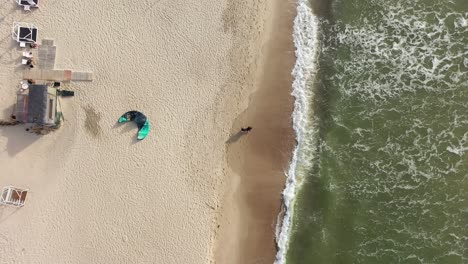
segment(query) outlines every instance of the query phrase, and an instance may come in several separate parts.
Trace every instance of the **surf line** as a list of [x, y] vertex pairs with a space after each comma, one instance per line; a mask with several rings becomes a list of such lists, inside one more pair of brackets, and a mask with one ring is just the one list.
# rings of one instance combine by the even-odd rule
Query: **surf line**
[[295, 48], [296, 62], [292, 72], [294, 79], [292, 86], [292, 94], [295, 99], [294, 104], [294, 109], [292, 114], [293, 126], [296, 136], [297, 145], [293, 152], [288, 171], [286, 174], [287, 178], [285, 188], [282, 193], [285, 211], [282, 221], [278, 221], [276, 232], [277, 254], [274, 264], [284, 264], [286, 260], [286, 255], [288, 247], [290, 232], [290, 226], [293, 217], [294, 201], [297, 189], [299, 188], [296, 173], [297, 166], [300, 161], [300, 151], [304, 141], [303, 140], [307, 134], [307, 128], [312, 127], [308, 124], [311, 122], [309, 116], [313, 93], [309, 85], [316, 75], [316, 63], [318, 52], [318, 40], [319, 20], [313, 13], [311, 8], [306, 0], [297, 0], [297, 14], [294, 21], [293, 37]]

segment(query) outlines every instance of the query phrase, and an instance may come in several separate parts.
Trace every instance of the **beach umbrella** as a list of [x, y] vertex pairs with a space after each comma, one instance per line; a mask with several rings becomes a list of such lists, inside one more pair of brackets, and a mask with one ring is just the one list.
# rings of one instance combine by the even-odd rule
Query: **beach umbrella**
[[146, 116], [142, 113], [137, 111], [128, 111], [119, 118], [118, 123], [133, 121], [137, 124], [138, 130], [137, 139], [140, 140], [144, 139], [147, 135], [149, 131], [149, 121], [148, 121]]

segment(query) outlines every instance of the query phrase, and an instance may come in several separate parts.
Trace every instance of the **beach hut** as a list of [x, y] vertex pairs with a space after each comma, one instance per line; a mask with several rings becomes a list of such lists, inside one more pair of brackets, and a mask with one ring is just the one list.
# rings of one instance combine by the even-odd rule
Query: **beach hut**
[[5, 205], [20, 207], [24, 206], [26, 197], [27, 195], [28, 189], [25, 189], [12, 186], [8, 186], [3, 188], [2, 193], [0, 197], [0, 204]]
[[14, 116], [18, 122], [33, 125], [34, 132], [40, 132], [43, 130], [50, 130], [58, 127], [60, 120], [60, 114], [57, 110], [57, 89], [43, 84], [35, 84], [33, 85], [29, 85], [29, 88], [21, 90], [17, 95], [17, 102], [15, 108], [15, 114]]
[[39, 0], [17, 0], [18, 5], [22, 6], [24, 9], [29, 11], [31, 7], [38, 7]]
[[27, 42], [28, 43], [35, 43], [37, 42], [38, 34], [38, 29], [35, 25], [22, 22], [14, 22], [12, 32], [12, 38], [18, 42], [19, 42], [21, 47], [25, 47]]

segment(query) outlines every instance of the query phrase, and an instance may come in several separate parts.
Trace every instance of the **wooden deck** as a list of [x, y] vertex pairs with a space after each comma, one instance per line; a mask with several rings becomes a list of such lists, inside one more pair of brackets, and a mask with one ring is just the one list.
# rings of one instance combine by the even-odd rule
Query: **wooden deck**
[[51, 70], [33, 69], [23, 71], [23, 79], [28, 80], [34, 80], [57, 81], [61, 82], [80, 81], [93, 81], [93, 74], [90, 72], [73, 72], [70, 70]]
[[71, 81], [92, 81], [93, 79], [93, 73], [91, 72], [72, 72], [71, 79]]
[[37, 68], [27, 69], [23, 70], [23, 79], [28, 80], [53, 81], [63, 82], [78, 81], [93, 81], [93, 72], [73, 72], [70, 70], [59, 70], [55, 69], [56, 53], [56, 46], [54, 46], [54, 41], [50, 39], [43, 39], [41, 44], [38, 48], [38, 61]]
[[41, 80], [52, 81], [67, 82], [71, 81], [72, 72], [69, 70], [51, 70], [33, 69], [29, 69], [31, 70], [27, 70], [23, 71], [23, 79], [28, 80]]
[[56, 54], [56, 46], [54, 46], [54, 44], [53, 40], [50, 40], [44, 39], [38, 49], [38, 67], [42, 69], [46, 69], [53, 70], [55, 66]]

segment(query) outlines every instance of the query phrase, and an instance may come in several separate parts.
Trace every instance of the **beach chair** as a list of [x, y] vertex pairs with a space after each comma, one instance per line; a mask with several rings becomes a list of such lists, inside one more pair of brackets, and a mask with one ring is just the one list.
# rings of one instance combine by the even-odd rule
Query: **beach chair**
[[21, 207], [24, 206], [26, 197], [29, 190], [29, 189], [20, 188], [12, 186], [8, 186], [3, 188], [2, 193], [0, 197], [0, 204], [5, 205], [17, 207]]
[[31, 52], [29, 52], [25, 51], [24, 53], [23, 51], [23, 57], [30, 58], [34, 57], [33, 56]]

